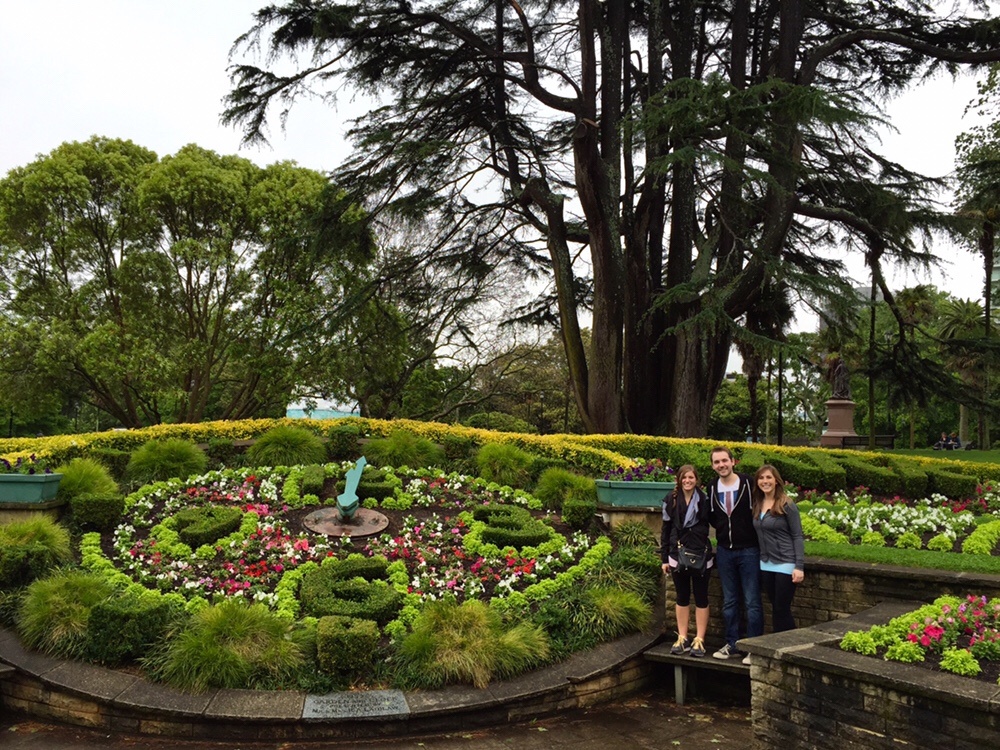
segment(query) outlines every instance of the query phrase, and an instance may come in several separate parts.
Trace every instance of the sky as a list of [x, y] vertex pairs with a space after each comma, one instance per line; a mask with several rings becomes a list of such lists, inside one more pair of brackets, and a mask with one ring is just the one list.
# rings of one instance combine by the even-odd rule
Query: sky
[[[191, 142], [224, 154], [239, 153], [262, 165], [288, 159], [317, 170], [331, 171], [349, 154], [344, 135], [349, 119], [364, 111], [364, 103], [342, 98], [334, 108], [320, 101], [303, 101], [293, 108], [284, 133], [276, 124], [271, 131], [271, 148], [241, 148], [239, 131], [219, 124], [223, 96], [229, 91], [228, 57], [233, 41], [251, 26], [253, 12], [266, 3], [262, 0], [0, 0], [0, 175], [56, 148], [63, 141], [84, 140], [94, 135], [129, 139], [164, 156]], [[940, 76], [892, 101], [887, 111], [897, 132], [884, 133], [884, 154], [929, 177], [946, 175], [953, 169], [955, 136], [972, 125], [962, 112], [975, 93], [975, 79]], [[929, 282], [959, 297], [981, 297], [982, 271], [978, 256], [966, 250], [939, 244], [936, 249], [946, 262], [943, 268], [929, 273], [896, 272], [890, 277], [893, 288]], [[860, 286], [866, 284], [866, 271], [859, 260], [848, 269]]]

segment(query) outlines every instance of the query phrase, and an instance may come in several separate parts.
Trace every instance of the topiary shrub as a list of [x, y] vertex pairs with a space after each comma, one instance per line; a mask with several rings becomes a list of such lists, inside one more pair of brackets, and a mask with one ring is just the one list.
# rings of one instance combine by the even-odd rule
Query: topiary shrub
[[596, 487], [593, 480], [579, 475], [562, 468], [549, 468], [542, 473], [533, 491], [534, 496], [540, 500], [546, 509], [557, 511], [562, 510], [564, 501], [571, 496], [579, 500], [593, 499], [596, 506]]
[[305, 429], [288, 425], [280, 425], [271, 429], [257, 440], [247, 451], [247, 461], [252, 466], [291, 466], [323, 463], [326, 459], [327, 452], [321, 438]]
[[494, 505], [476, 507], [472, 513], [475, 520], [484, 522], [486, 525], [481, 534], [482, 541], [501, 548], [512, 547], [519, 549], [525, 546], [536, 546], [550, 539], [554, 533], [550, 527], [534, 517], [525, 509], [517, 506]]
[[504, 443], [487, 443], [480, 448], [476, 457], [476, 461], [480, 476], [489, 481], [517, 488], [523, 488], [527, 486], [530, 480], [530, 468], [533, 458], [530, 454], [515, 445]]
[[408, 467], [415, 468], [444, 466], [445, 460], [445, 451], [427, 438], [419, 437], [410, 431], [398, 430], [382, 439], [371, 440], [365, 448], [365, 456], [369, 461], [378, 466]]
[[341, 675], [355, 674], [369, 670], [377, 653], [380, 636], [380, 632], [376, 621], [340, 616], [327, 616], [319, 619], [317, 626], [316, 640], [317, 661], [321, 670], [329, 673]]
[[125, 498], [119, 493], [87, 493], [81, 494], [71, 499], [70, 505], [73, 518], [82, 528], [92, 528], [100, 530], [106, 530], [116, 526], [122, 517], [125, 506]]
[[44, 514], [36, 514], [25, 519], [0, 526], [0, 589], [12, 589], [26, 585], [43, 576], [53, 568], [72, 559], [69, 531]]
[[323, 466], [316, 464], [313, 464], [303, 467], [301, 477], [301, 494], [308, 494], [317, 495], [321, 494], [325, 484], [326, 476]]
[[295, 641], [287, 637], [289, 624], [260, 603], [249, 604], [233, 597], [216, 605], [202, 608], [193, 615], [185, 628], [174, 638], [162, 642], [141, 661], [153, 677], [180, 689], [200, 692], [212, 687], [227, 688], [274, 688], [289, 684], [303, 661], [301, 649]]
[[469, 458], [472, 454], [474, 446], [472, 439], [464, 436], [448, 433], [442, 439], [442, 446], [444, 450], [446, 458], [450, 461], [462, 461]]
[[218, 505], [186, 508], [174, 514], [175, 528], [182, 542], [195, 549], [203, 545], [210, 544], [240, 528], [243, 515], [239, 508]]
[[144, 656], [154, 644], [162, 638], [183, 615], [183, 606], [174, 600], [164, 597], [157, 592], [150, 591], [141, 594], [131, 593], [121, 596], [114, 596], [97, 603], [91, 608], [88, 620], [86, 654], [91, 659], [103, 664], [114, 665]]
[[58, 487], [57, 498], [68, 501], [81, 494], [116, 494], [119, 490], [118, 486], [105, 466], [93, 458], [76, 458], [68, 463], [57, 468], [54, 472], [63, 474]]
[[105, 577], [76, 570], [56, 572], [48, 578], [37, 580], [28, 587], [17, 616], [17, 629], [26, 646], [54, 656], [77, 658], [83, 656], [87, 645], [87, 631], [90, 612], [95, 605], [112, 595], [113, 589]]
[[402, 595], [384, 581], [389, 561], [382, 557], [365, 557], [358, 555], [339, 561], [331, 558], [317, 569], [310, 571], [303, 576], [300, 588], [300, 599], [303, 612], [314, 617], [336, 615], [372, 620], [382, 625], [394, 619], [402, 605]]
[[358, 457], [360, 432], [357, 426], [350, 424], [339, 424], [331, 427], [327, 432], [328, 441], [326, 445], [327, 454], [330, 461], [338, 461], [353, 460]]
[[147, 483], [175, 478], [186, 479], [190, 476], [203, 473], [207, 465], [207, 455], [191, 441], [175, 438], [163, 440], [150, 440], [133, 453], [127, 468], [126, 475], [131, 480], [142, 483]]
[[596, 499], [583, 499], [575, 497], [569, 497], [564, 501], [562, 509], [562, 521], [576, 530], [585, 530], [590, 527], [597, 512], [597, 503]]

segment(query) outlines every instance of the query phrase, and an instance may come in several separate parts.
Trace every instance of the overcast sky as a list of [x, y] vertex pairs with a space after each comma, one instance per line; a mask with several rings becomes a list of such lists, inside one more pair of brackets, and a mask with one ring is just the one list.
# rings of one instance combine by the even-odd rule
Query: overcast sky
[[[343, 100], [337, 110], [318, 102], [299, 103], [292, 111], [285, 134], [275, 126], [271, 149], [240, 149], [240, 134], [219, 124], [222, 97], [228, 92], [227, 60], [232, 42], [250, 26], [252, 12], [265, 3], [261, 0], [0, 0], [0, 175], [70, 140], [85, 140], [93, 135], [127, 138], [164, 156], [191, 142], [222, 153], [240, 153], [262, 165], [287, 158], [314, 169], [332, 171], [348, 152], [343, 136], [347, 118], [358, 112], [361, 105]], [[888, 110], [898, 133], [885, 135], [885, 154], [922, 173], [940, 177], [953, 169], [955, 135], [971, 126], [961, 115], [975, 92], [975, 80], [940, 77], [894, 101]], [[927, 281], [962, 297], [981, 297], [982, 273], [977, 256], [962, 249], [939, 247], [939, 254], [951, 261], [944, 269], [927, 274], [898, 273], [893, 280], [896, 287]], [[861, 263], [850, 267], [860, 285], [867, 282]]]

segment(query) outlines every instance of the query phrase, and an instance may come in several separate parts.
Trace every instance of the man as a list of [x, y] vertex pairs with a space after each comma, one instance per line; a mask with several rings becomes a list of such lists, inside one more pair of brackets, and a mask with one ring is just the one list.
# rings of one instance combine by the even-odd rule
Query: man
[[[709, 484], [710, 521], [716, 530], [716, 562], [723, 593], [723, 617], [725, 628], [726, 644], [712, 655], [722, 660], [741, 655], [735, 646], [739, 636], [741, 600], [746, 613], [746, 638], [763, 634], [763, 612], [760, 589], [760, 556], [757, 537], [752, 520], [752, 496], [754, 485], [752, 478], [734, 471], [735, 464], [732, 453], [728, 448], [720, 446], [712, 449], [710, 456], [717, 479]], [[745, 664], [749, 664], [749, 655], [743, 654]]]

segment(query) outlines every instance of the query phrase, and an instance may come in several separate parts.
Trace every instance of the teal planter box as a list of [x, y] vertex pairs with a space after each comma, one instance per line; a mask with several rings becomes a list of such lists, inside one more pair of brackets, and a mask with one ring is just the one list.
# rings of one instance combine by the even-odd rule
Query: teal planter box
[[0, 474], [0, 502], [15, 503], [40, 503], [49, 501], [54, 499], [57, 493], [62, 474], [37, 474], [33, 475], [11, 474]]
[[644, 482], [601, 480], [595, 480], [599, 506], [608, 507], [643, 507], [660, 508], [663, 500], [666, 495], [673, 492], [676, 486], [676, 482]]

